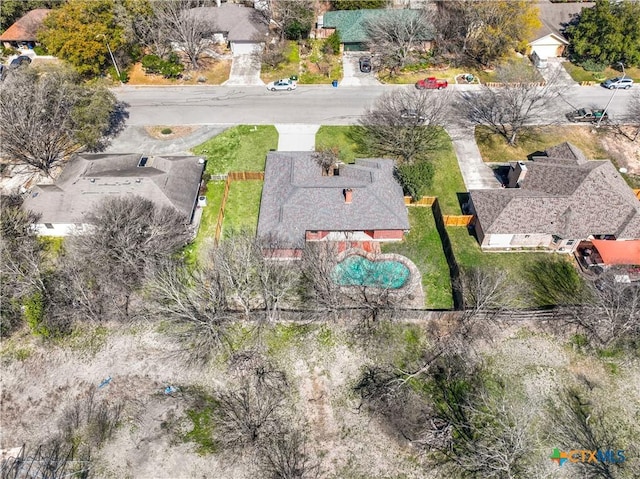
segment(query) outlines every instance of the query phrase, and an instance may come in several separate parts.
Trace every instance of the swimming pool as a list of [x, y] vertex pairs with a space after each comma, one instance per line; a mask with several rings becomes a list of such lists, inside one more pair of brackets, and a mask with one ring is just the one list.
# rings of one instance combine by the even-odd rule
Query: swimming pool
[[365, 286], [394, 289], [398, 289], [404, 286], [410, 277], [410, 270], [405, 264], [399, 261], [391, 260], [382, 260], [372, 261], [358, 254], [354, 254], [347, 257], [336, 265], [332, 272], [332, 278], [334, 282], [343, 286]]

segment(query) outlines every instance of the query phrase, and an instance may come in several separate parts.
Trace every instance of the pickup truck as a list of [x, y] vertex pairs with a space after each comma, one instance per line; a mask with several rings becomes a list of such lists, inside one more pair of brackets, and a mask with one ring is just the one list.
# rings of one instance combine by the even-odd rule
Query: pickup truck
[[596, 122], [601, 120], [604, 121], [608, 120], [608, 114], [602, 110], [598, 109], [594, 110], [582, 108], [569, 113], [568, 112], [566, 116], [569, 121], [576, 122]]
[[440, 90], [445, 88], [448, 86], [448, 82], [446, 80], [438, 79], [434, 77], [430, 77], [416, 82], [415, 87], [418, 89], [436, 89]]

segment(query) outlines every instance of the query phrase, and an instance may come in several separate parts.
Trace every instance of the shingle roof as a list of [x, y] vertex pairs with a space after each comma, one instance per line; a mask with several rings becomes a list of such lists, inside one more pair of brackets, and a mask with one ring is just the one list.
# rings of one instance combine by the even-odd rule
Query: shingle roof
[[585, 2], [553, 3], [548, 0], [543, 0], [538, 2], [537, 6], [539, 10], [539, 18], [542, 24], [540, 28], [533, 33], [531, 40], [533, 41], [550, 34], [554, 34], [562, 40], [567, 41], [564, 32], [567, 25], [581, 12], [583, 8], [590, 8], [596, 4], [592, 2]]
[[[366, 22], [370, 21], [374, 22], [383, 16], [396, 15], [400, 15], [410, 17], [416, 17], [421, 14], [421, 10], [403, 9], [394, 10], [390, 9], [365, 9], [363, 10], [348, 10], [328, 11], [323, 16], [323, 26], [326, 28], [334, 28], [339, 32], [342, 43], [365, 43], [368, 39], [365, 28]], [[428, 38], [424, 38], [425, 41], [433, 39], [433, 34]]]
[[37, 32], [42, 25], [43, 21], [50, 11], [50, 9], [35, 9], [28, 12], [7, 29], [0, 37], [0, 41], [35, 41]]
[[137, 167], [141, 154], [96, 154], [77, 156], [68, 163], [54, 185], [36, 185], [25, 201], [24, 207], [41, 215], [40, 222], [56, 224], [81, 224], [94, 207], [103, 199], [108, 196], [138, 195], [148, 199], [161, 206], [171, 206], [183, 214], [186, 222], [190, 221], [197, 196], [204, 164], [199, 162], [200, 158], [191, 156], [161, 157], [149, 157], [145, 167]]
[[565, 238], [586, 238], [591, 235], [603, 234], [614, 235], [620, 239], [640, 238], [640, 202], [610, 161], [581, 161], [585, 157], [563, 144], [546, 151], [555, 155], [564, 154], [573, 158], [554, 159], [550, 157], [528, 162], [526, 176], [520, 182], [520, 188], [513, 188], [497, 190], [471, 190], [470, 194], [478, 220], [485, 234], [553, 234]]
[[[393, 176], [394, 165], [392, 160], [382, 159], [356, 159], [356, 165], [342, 165], [339, 176], [322, 176], [322, 171], [313, 158], [311, 152], [271, 152], [267, 157], [258, 225], [258, 236], [276, 238], [281, 244], [293, 247], [302, 247], [306, 231], [354, 231], [388, 229], [409, 230], [407, 209], [404, 203], [402, 189]], [[352, 204], [345, 204], [344, 191], [347, 187], [352, 189]]]
[[265, 36], [268, 30], [267, 25], [259, 20], [259, 14], [254, 8], [232, 3], [224, 3], [217, 7], [199, 7], [191, 9], [190, 13], [209, 20], [215, 25], [217, 31], [226, 33], [228, 41], [255, 41], [258, 36]]

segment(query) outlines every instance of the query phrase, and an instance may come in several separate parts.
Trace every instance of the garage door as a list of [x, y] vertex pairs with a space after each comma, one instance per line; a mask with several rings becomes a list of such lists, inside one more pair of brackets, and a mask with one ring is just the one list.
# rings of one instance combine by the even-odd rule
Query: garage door
[[262, 48], [262, 43], [258, 42], [231, 42], [231, 49], [234, 55], [251, 54], [256, 51], [260, 51]]
[[536, 45], [532, 47], [532, 52], [536, 52], [540, 58], [544, 59], [549, 58], [553, 58], [557, 57], [558, 44], [553, 44], [551, 45]]

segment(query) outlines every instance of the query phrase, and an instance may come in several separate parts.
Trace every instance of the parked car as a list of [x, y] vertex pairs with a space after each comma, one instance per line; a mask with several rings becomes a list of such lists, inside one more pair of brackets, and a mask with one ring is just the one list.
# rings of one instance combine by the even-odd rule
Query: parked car
[[271, 82], [266, 85], [267, 89], [271, 91], [288, 90], [288, 91], [293, 90], [297, 88], [297, 82], [289, 78], [285, 78], [287, 79], [282, 79]]
[[613, 79], [608, 79], [602, 83], [602, 86], [609, 89], [628, 89], [632, 87], [633, 83], [633, 79], [629, 78], [618, 77]]
[[410, 120], [414, 123], [420, 123], [425, 122], [426, 118], [420, 114], [417, 110], [413, 109], [404, 109], [400, 111], [400, 113], [401, 119]]
[[12, 60], [9, 64], [9, 68], [17, 68], [23, 66], [28, 66], [31, 62], [32, 61], [30, 57], [25, 55], [20, 55]]
[[430, 77], [416, 82], [415, 87], [418, 89], [436, 89], [440, 90], [448, 87], [448, 83], [446, 80], [438, 79], [434, 77]]
[[608, 114], [603, 111], [605, 110], [598, 109], [594, 110], [582, 108], [566, 114], [568, 120], [574, 122], [596, 122], [601, 120], [604, 121], [608, 120]]
[[359, 58], [359, 67], [360, 71], [364, 73], [368, 73], [372, 71], [371, 58], [367, 56], [363, 56]]

